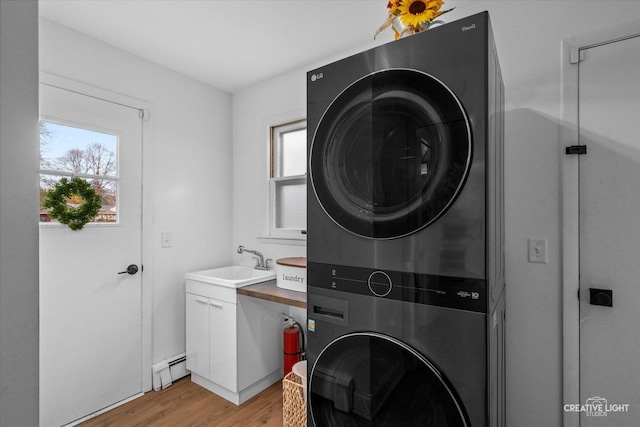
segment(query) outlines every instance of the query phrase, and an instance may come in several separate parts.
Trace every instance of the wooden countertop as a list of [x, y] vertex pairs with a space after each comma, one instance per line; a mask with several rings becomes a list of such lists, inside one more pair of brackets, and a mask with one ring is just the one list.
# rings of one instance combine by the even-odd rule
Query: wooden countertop
[[269, 281], [243, 287], [237, 289], [237, 294], [253, 297], [270, 301], [298, 307], [303, 308], [307, 308], [307, 295], [305, 292], [301, 292], [279, 288], [276, 284], [276, 280]]

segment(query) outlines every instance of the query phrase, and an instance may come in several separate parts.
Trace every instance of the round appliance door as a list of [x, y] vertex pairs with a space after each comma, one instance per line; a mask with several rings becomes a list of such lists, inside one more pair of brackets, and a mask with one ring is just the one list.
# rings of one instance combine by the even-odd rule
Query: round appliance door
[[425, 357], [407, 345], [389, 336], [371, 332], [349, 334], [336, 339], [323, 350], [313, 365], [309, 378], [309, 407], [314, 427], [364, 426], [371, 427], [381, 426], [460, 427], [468, 425], [463, 406], [442, 375]]
[[420, 71], [405, 69], [389, 69], [365, 76], [348, 87], [332, 102], [323, 115], [314, 134], [310, 151], [310, 177], [316, 196], [326, 213], [341, 227], [359, 236], [378, 239], [396, 238], [410, 234], [427, 226], [443, 214], [452, 204], [463, 187], [471, 163], [472, 145], [470, 126], [462, 105], [452, 91], [436, 78]]

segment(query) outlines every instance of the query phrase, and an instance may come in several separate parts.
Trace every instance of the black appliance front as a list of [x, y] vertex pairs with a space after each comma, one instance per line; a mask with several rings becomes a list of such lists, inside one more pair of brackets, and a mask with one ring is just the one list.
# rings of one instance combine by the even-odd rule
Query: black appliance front
[[471, 137], [468, 120], [460, 102], [450, 90], [433, 76], [417, 70], [393, 68], [371, 73], [350, 85], [327, 108], [315, 131], [310, 151], [310, 177], [316, 195], [324, 210], [338, 226], [361, 237], [379, 239], [389, 239], [409, 235], [427, 226], [443, 214], [452, 203], [461, 189], [469, 169], [471, 157]]
[[[310, 426], [323, 427], [359, 426], [376, 427], [389, 426], [452, 427], [485, 425], [486, 383], [486, 346], [485, 331], [486, 315], [481, 304], [485, 291], [482, 281], [445, 283], [439, 278], [425, 275], [378, 271], [338, 265], [308, 264], [309, 273], [317, 277], [316, 286], [308, 287], [308, 417]], [[473, 299], [462, 296], [467, 288], [475, 289]]]
[[309, 426], [474, 426], [503, 425], [504, 415], [504, 346], [504, 252], [502, 153], [503, 148], [503, 87], [488, 16], [485, 12], [404, 38], [309, 72], [307, 112], [309, 165], [307, 206]]
[[452, 389], [445, 381], [441, 372], [427, 359], [410, 346], [390, 336], [373, 332], [359, 332], [341, 336], [329, 344], [319, 356], [312, 370], [310, 389], [310, 406], [314, 425], [331, 426], [363, 425], [370, 426], [434, 426], [463, 427], [468, 425], [465, 409]]
[[484, 13], [438, 27], [370, 50], [309, 72], [307, 113], [309, 161], [308, 178], [308, 260], [313, 261], [459, 277], [485, 278], [486, 190], [485, 163], [488, 126], [487, 101], [490, 90], [488, 60], [488, 15]]

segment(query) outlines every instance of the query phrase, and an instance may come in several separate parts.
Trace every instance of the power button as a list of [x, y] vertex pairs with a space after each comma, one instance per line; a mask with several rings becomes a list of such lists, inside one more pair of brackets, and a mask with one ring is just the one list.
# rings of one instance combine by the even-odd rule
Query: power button
[[381, 271], [375, 271], [369, 276], [368, 281], [368, 285], [371, 292], [375, 295], [379, 297], [383, 297], [389, 294], [392, 288], [392, 282], [389, 276], [385, 272]]

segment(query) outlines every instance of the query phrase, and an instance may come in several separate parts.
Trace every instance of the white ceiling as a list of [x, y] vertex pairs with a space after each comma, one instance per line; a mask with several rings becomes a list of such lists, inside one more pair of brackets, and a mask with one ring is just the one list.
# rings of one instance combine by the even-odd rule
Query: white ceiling
[[[392, 30], [386, 30], [373, 41], [373, 34], [385, 20], [387, 0], [39, 0], [40, 15], [45, 18], [232, 93], [289, 71], [302, 68], [313, 69], [347, 54], [352, 54], [393, 40]], [[511, 88], [510, 97], [518, 96], [529, 97], [547, 82], [538, 79], [551, 78], [555, 83], [556, 75], [550, 75], [558, 66], [558, 57], [549, 54], [550, 50], [559, 52], [559, 40], [586, 32], [585, 25], [590, 25], [595, 29], [615, 25], [620, 19], [620, 9], [636, 11], [638, 0], [608, 2], [604, 10], [599, 2], [592, 1], [548, 0], [445, 0], [444, 9], [456, 8], [442, 19], [449, 22], [489, 9], [505, 81]], [[540, 14], [541, 4], [553, 4], [552, 13], [546, 13], [542, 21], [532, 21], [532, 17]], [[597, 19], [591, 24], [592, 17], [598, 15]]]
[[227, 91], [234, 92], [291, 70], [315, 64], [328, 58], [391, 41], [394, 37], [389, 29], [373, 40], [373, 33], [386, 19], [386, 0], [291, 0], [285, 1], [257, 0], [39, 0], [40, 16]]

